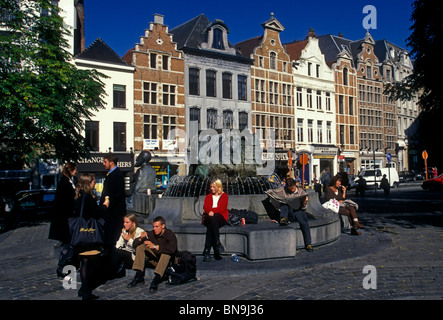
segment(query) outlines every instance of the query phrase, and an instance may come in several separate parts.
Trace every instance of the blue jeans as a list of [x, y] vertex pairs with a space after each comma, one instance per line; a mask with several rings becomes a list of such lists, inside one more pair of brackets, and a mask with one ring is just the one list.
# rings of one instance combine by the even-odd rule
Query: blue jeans
[[287, 205], [282, 205], [280, 208], [280, 218], [284, 218], [288, 220], [296, 220], [299, 222], [300, 228], [301, 229], [304, 240], [305, 246], [312, 244], [311, 243], [311, 239], [310, 228], [308, 222], [308, 218], [306, 212], [302, 210], [294, 211]]

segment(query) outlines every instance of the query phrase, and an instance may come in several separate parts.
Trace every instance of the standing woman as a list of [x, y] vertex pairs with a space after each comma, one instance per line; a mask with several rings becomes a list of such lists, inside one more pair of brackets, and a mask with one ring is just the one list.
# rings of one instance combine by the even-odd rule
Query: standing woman
[[225, 251], [220, 241], [219, 228], [227, 224], [229, 213], [227, 208], [228, 204], [228, 197], [226, 193], [224, 193], [221, 181], [218, 179], [212, 181], [210, 185], [211, 193], [206, 196], [204, 202], [204, 212], [202, 222], [207, 228], [206, 234], [205, 245], [203, 254], [204, 258], [203, 261], [207, 262], [210, 261], [210, 252], [212, 246], [214, 249], [214, 259], [219, 260], [223, 258], [219, 255]]
[[335, 199], [340, 203], [339, 214], [347, 216], [351, 226], [351, 235], [362, 235], [357, 229], [361, 229], [365, 227], [359, 223], [355, 207], [351, 206], [343, 206], [342, 203], [346, 198], [346, 187], [341, 185], [341, 176], [335, 176], [331, 178], [329, 185], [326, 189], [325, 194], [325, 199], [328, 200]]
[[120, 277], [125, 275], [125, 269], [132, 269], [132, 266], [135, 259], [135, 248], [133, 247], [134, 239], [138, 238], [143, 234], [144, 230], [138, 226], [137, 218], [136, 215], [131, 213], [126, 215], [123, 219], [123, 228], [120, 237], [115, 246], [115, 250], [113, 251], [111, 264], [112, 268], [112, 277]]
[[68, 259], [71, 258], [72, 248], [70, 248], [70, 234], [68, 222], [68, 218], [74, 217], [74, 207], [75, 187], [73, 179], [77, 173], [77, 164], [70, 162], [64, 166], [60, 180], [58, 181], [57, 188], [55, 195], [55, 210], [51, 220], [51, 223], [48, 238], [59, 241], [62, 248], [59, 258], [57, 270], [56, 269], [57, 276], [62, 277], [64, 276], [62, 271], [67, 262]]
[[[92, 294], [92, 290], [96, 285], [98, 277], [97, 271], [98, 271], [99, 260], [102, 247], [93, 245], [94, 246], [87, 247], [75, 248], [78, 254], [81, 263], [80, 274], [82, 285], [77, 294], [85, 300], [97, 299], [99, 297]], [[92, 174], [83, 174], [79, 179], [76, 192], [74, 206], [76, 217], [80, 215], [82, 202], [84, 198], [84, 206], [82, 216], [85, 220], [102, 218], [103, 214], [102, 208], [98, 205], [93, 192], [95, 185], [95, 176]]]

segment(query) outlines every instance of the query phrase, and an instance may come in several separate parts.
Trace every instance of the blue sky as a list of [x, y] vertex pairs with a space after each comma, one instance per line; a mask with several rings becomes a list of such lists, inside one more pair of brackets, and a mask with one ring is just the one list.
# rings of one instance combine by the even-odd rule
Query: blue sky
[[262, 35], [263, 31], [261, 24], [269, 19], [272, 12], [285, 28], [280, 37], [282, 42], [289, 42], [295, 40], [303, 40], [306, 36], [309, 28], [313, 28], [318, 35], [343, 33], [346, 39], [357, 40], [364, 38], [366, 32], [362, 23], [367, 14], [363, 13], [363, 9], [367, 4], [376, 7], [377, 29], [369, 30], [375, 40], [386, 39], [407, 50], [406, 40], [410, 34], [412, 6], [413, 0], [352, 0], [332, 1], [320, 0], [308, 1], [294, 0], [268, 1], [226, 0], [217, 2], [208, 0], [188, 1], [164, 1], [130, 0], [125, 1], [117, 0], [85, 0], [85, 24], [86, 46], [90, 45], [98, 36], [103, 40], [121, 56], [134, 46], [152, 21], [154, 13], [162, 14], [166, 25], [171, 29], [203, 13], [211, 20], [220, 19], [226, 23], [230, 30], [228, 37], [229, 41], [234, 44], [241, 41]]

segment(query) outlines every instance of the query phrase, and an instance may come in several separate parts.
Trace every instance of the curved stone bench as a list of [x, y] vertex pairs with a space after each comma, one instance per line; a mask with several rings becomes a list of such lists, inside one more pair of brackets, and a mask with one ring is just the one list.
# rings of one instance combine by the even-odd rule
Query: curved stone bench
[[[268, 195], [261, 195], [253, 195], [229, 196], [229, 202], [228, 209], [246, 209], [256, 212], [259, 216], [259, 223], [242, 226], [225, 226], [220, 229], [220, 239], [226, 250], [225, 254], [235, 253], [251, 260], [256, 260], [295, 257], [297, 249], [304, 248], [304, 241], [298, 222], [292, 222], [289, 226], [284, 226], [271, 222], [262, 202]], [[144, 222], [148, 225], [142, 226], [149, 230], [153, 227], [148, 223], [155, 217], [161, 215], [166, 219], [168, 228], [174, 231], [177, 236], [179, 250], [187, 250], [196, 254], [202, 254], [205, 240], [206, 227], [201, 224], [201, 217], [203, 210], [204, 196], [196, 198], [186, 198], [164, 197], [156, 200], [154, 212]], [[336, 240], [341, 234], [343, 222], [340, 216], [323, 207], [317, 193], [312, 190], [308, 190], [309, 200], [307, 210], [313, 246], [319, 246]]]
[[[292, 222], [288, 226], [284, 226], [268, 221], [255, 224], [250, 224], [243, 226], [225, 226], [220, 229], [220, 240], [225, 248], [225, 254], [230, 254], [235, 253], [251, 260], [258, 260], [280, 258], [295, 257], [297, 249], [304, 248], [304, 241], [298, 222]], [[206, 227], [197, 222], [174, 225], [170, 227], [175, 233], [177, 237], [179, 250], [187, 250], [197, 254], [202, 254], [205, 239]], [[340, 236], [341, 230], [340, 220], [337, 214], [334, 218], [318, 220], [313, 219], [309, 220], [310, 227], [313, 246], [318, 246], [334, 241]]]

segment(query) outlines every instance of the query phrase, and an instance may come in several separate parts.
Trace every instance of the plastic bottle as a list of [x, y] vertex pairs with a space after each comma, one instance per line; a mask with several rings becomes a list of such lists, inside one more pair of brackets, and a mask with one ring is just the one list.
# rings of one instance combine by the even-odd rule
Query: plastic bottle
[[237, 264], [240, 260], [240, 259], [236, 254], [232, 254], [231, 257], [232, 261], [236, 262]]

